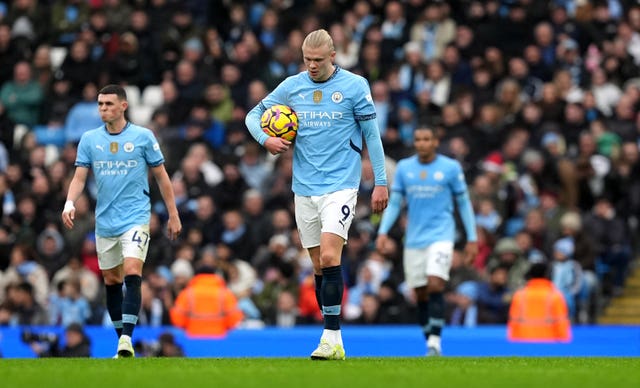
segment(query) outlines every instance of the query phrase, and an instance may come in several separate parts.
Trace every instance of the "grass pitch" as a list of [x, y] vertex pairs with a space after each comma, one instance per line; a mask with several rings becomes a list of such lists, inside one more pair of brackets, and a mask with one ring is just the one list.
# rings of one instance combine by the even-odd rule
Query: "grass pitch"
[[182, 388], [208, 387], [305, 388], [321, 387], [350, 388], [365, 387], [404, 388], [414, 387], [429, 388], [482, 387], [493, 388], [558, 387], [567, 388], [608, 387], [623, 388], [640, 387], [640, 358], [537, 358], [509, 357], [491, 358], [443, 357], [439, 358], [349, 358], [343, 362], [311, 361], [305, 358], [168, 358], [106, 359], [14, 359], [0, 360], [0, 386], [8, 388], [57, 388], [169, 387]]

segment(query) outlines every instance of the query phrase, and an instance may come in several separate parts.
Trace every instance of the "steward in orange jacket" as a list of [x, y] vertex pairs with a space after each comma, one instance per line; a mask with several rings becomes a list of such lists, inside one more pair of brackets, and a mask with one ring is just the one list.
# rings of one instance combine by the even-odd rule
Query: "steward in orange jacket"
[[563, 295], [548, 278], [548, 266], [543, 263], [537, 263], [532, 266], [527, 274], [529, 279], [525, 287], [515, 292], [510, 307], [507, 334], [508, 339], [514, 341], [543, 342], [567, 342], [571, 340], [571, 329], [567, 306]]
[[233, 293], [228, 289], [223, 278], [213, 273], [210, 268], [200, 268], [198, 272], [178, 295], [174, 304], [170, 311], [170, 317], [173, 325], [184, 329], [189, 336], [198, 336], [221, 337], [243, 320], [243, 314], [237, 305], [237, 300]]

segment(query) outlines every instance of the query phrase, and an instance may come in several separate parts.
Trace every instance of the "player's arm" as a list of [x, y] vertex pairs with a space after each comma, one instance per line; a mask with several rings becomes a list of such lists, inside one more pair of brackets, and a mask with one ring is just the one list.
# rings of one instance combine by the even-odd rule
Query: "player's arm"
[[376, 240], [376, 247], [379, 251], [383, 251], [384, 245], [385, 247], [388, 237], [388, 233], [391, 228], [399, 216], [401, 211], [403, 200], [403, 195], [398, 191], [392, 191], [392, 193], [388, 205], [384, 211], [382, 217], [378, 230], [378, 236]]
[[174, 194], [170, 179], [163, 163], [157, 166], [151, 167], [152, 172], [155, 178], [166, 207], [169, 217], [167, 224], [167, 229], [168, 237], [172, 240], [177, 238], [181, 231], [182, 227], [175, 201], [175, 194]]
[[245, 116], [245, 123], [250, 133], [254, 139], [268, 150], [271, 154], [275, 155], [284, 152], [288, 150], [291, 142], [281, 138], [276, 137], [272, 137], [263, 132], [260, 123], [261, 116], [265, 112], [266, 108], [262, 102], [260, 102]]
[[75, 170], [74, 175], [70, 183], [64, 208], [61, 215], [63, 224], [69, 229], [73, 228], [75, 215], [75, 210], [74, 203], [84, 190], [88, 174], [89, 168], [82, 166], [77, 166]]
[[467, 243], [465, 249], [465, 258], [467, 263], [471, 263], [475, 260], [478, 251], [477, 242], [477, 237], [475, 217], [471, 201], [467, 191], [466, 190], [461, 193], [455, 195], [455, 197], [459, 212], [466, 234]]
[[378, 127], [377, 120], [373, 118], [371, 119], [359, 121], [359, 124], [363, 132], [373, 170], [375, 181], [375, 186], [372, 194], [371, 203], [372, 209], [374, 213], [381, 213], [387, 206], [389, 199], [386, 174], [384, 153]]

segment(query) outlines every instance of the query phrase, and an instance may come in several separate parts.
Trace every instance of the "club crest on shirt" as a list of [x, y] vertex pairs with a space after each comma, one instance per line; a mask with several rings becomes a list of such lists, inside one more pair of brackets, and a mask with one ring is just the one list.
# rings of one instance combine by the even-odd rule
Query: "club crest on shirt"
[[420, 178], [421, 180], [425, 180], [427, 178], [427, 174], [428, 175], [426, 170], [422, 170], [420, 173]]
[[116, 142], [111, 142], [110, 145], [110, 152], [115, 154], [116, 153], [118, 152], [118, 143]]
[[314, 103], [320, 103], [322, 99], [323, 94], [321, 90], [315, 90], [313, 93], [313, 99]]
[[433, 176], [436, 181], [439, 181], [443, 179], [444, 177], [444, 173], [440, 171], [438, 171], [434, 173]]
[[134, 144], [130, 142], [128, 142], [123, 145], [123, 150], [128, 153], [133, 151], [134, 149]]
[[343, 96], [341, 92], [337, 91], [332, 94], [331, 98], [334, 103], [339, 103], [343, 100]]

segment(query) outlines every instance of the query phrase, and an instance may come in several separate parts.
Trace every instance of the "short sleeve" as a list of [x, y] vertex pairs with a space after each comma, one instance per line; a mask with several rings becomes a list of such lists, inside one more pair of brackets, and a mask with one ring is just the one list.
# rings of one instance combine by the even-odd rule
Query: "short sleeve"
[[458, 195], [467, 192], [467, 186], [465, 176], [460, 164], [455, 160], [452, 169], [451, 188], [453, 195]]
[[154, 167], [163, 164], [165, 160], [159, 144], [157, 140], [151, 131], [145, 131], [145, 145], [143, 148], [145, 153], [144, 157], [146, 161], [149, 166]]
[[370, 88], [368, 81], [359, 75], [354, 83], [354, 92], [353, 96], [354, 104], [354, 116], [357, 121], [362, 121], [374, 119], [376, 118], [376, 113]]
[[75, 166], [90, 168], [92, 163], [91, 154], [91, 147], [89, 137], [89, 132], [85, 132], [81, 137], [78, 145]]

